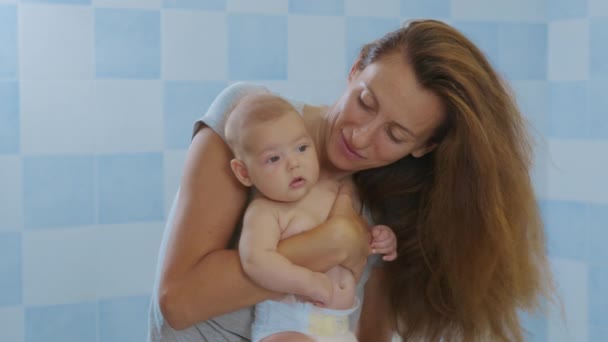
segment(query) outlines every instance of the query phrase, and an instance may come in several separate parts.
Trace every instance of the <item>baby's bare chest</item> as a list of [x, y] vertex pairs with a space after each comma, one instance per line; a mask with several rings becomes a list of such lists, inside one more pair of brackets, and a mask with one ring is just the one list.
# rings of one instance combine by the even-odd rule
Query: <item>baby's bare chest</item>
[[327, 219], [332, 206], [336, 197], [336, 193], [335, 189], [326, 187], [312, 188], [310, 193], [298, 203], [284, 212], [284, 228], [280, 239], [284, 239], [311, 229], [322, 223]]

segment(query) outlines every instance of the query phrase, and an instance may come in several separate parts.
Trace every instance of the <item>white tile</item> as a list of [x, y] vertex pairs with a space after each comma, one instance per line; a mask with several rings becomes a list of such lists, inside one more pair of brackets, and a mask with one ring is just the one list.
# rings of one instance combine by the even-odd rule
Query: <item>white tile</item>
[[345, 0], [345, 14], [348, 16], [357, 16], [380, 17], [398, 17], [400, 14], [400, 0], [380, 0], [374, 1], [372, 5], [369, 0]]
[[604, 17], [608, 16], [608, 1], [604, 0], [588, 0], [588, 10], [589, 16], [594, 17]]
[[197, 11], [164, 10], [162, 16], [162, 30], [161, 34], [162, 50], [162, 78], [170, 80], [227, 80], [227, 63], [228, 59], [227, 52], [227, 28], [226, 15], [222, 12], [214, 13]]
[[80, 153], [93, 153], [95, 149], [94, 132], [95, 128], [93, 120], [95, 114], [93, 110], [95, 97], [94, 81], [25, 81], [20, 83], [21, 131], [21, 140], [22, 152], [29, 154], [57, 153], [61, 154]]
[[79, 228], [45, 230], [41, 231], [28, 231], [24, 232], [23, 249], [23, 284], [24, 304], [29, 305], [48, 305], [97, 300], [99, 262], [98, 257], [100, 243], [98, 231], [95, 227], [77, 227]]
[[151, 293], [154, 280], [156, 262], [164, 225], [160, 223], [140, 223], [134, 224], [103, 225], [99, 227], [99, 238], [97, 242], [100, 251], [99, 284], [99, 290], [98, 294], [100, 298], [146, 294]]
[[164, 203], [165, 217], [168, 217], [170, 210], [180, 184], [187, 153], [186, 151], [165, 151], [163, 160], [164, 166]]
[[548, 78], [552, 81], [566, 81], [585, 80], [589, 79], [589, 37], [588, 20], [568, 20], [549, 23], [548, 40]]
[[21, 342], [25, 341], [24, 336], [24, 311], [22, 307], [0, 307], [0, 341], [15, 342]]
[[93, 0], [93, 5], [99, 7], [124, 8], [135, 8], [156, 9], [160, 9], [162, 0]]
[[583, 263], [565, 259], [561, 259], [553, 258], [551, 262], [559, 297], [562, 301], [563, 305], [563, 313], [560, 307], [555, 305], [550, 308], [548, 323], [548, 341], [556, 342], [587, 341], [588, 331], [587, 325], [588, 311], [588, 300], [587, 285], [588, 273], [587, 266]]
[[552, 138], [549, 142], [550, 153], [548, 162], [547, 191], [548, 199], [567, 200], [604, 204], [608, 204], [608, 182], [606, 178], [608, 171], [608, 141], [559, 140]]
[[345, 27], [345, 22], [343, 17], [315, 16], [289, 16], [288, 21], [288, 81], [314, 80], [318, 81], [333, 80], [342, 80], [346, 78]]
[[0, 192], [0, 231], [15, 230], [20, 230], [23, 226], [24, 219], [23, 212], [22, 170], [21, 163], [21, 158], [17, 156], [0, 156], [0, 189], [2, 189]]
[[0, 3], [17, 3], [17, 0], [0, 0]]
[[265, 13], [270, 14], [286, 14], [288, 11], [288, 1], [282, 0], [258, 0], [254, 1], [248, 0], [227, 0], [227, 11], [238, 12]]
[[36, 79], [59, 80], [92, 79], [94, 74], [94, 49], [93, 16], [92, 7], [78, 6], [28, 4], [19, 4], [19, 56], [20, 76], [21, 80]]
[[96, 81], [96, 88], [95, 122], [96, 128], [95, 136], [97, 153], [105, 153], [155, 152], [163, 150], [163, 141], [162, 86], [160, 81]]
[[474, 0], [452, 0], [451, 6], [452, 10], [452, 19], [480, 20], [481, 21], [521, 21], [546, 22], [546, 10], [547, 5], [545, 0], [522, 0], [500, 1]]
[[291, 82], [279, 81], [273, 81], [257, 82], [267, 87], [272, 91], [284, 97], [295, 100], [304, 102], [313, 105], [333, 105], [338, 99], [346, 87], [346, 80], [341, 81], [328, 81], [324, 82], [308, 81], [295, 81]]

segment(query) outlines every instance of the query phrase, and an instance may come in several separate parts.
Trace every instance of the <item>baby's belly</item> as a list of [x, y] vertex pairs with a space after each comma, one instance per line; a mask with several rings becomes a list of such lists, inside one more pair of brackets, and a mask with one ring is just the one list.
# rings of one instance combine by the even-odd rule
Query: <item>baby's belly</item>
[[353, 306], [356, 293], [356, 283], [352, 272], [341, 266], [336, 266], [328, 271], [326, 273], [333, 283], [334, 289], [332, 300], [327, 307], [333, 309], [338, 309], [340, 310], [349, 309]]

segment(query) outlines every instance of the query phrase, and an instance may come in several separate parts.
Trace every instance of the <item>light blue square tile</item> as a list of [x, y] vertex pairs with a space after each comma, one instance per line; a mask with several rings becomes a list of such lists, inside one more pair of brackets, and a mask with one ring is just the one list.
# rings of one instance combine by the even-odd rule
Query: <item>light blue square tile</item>
[[380, 38], [391, 31], [400, 28], [400, 23], [398, 19], [386, 18], [352, 17], [348, 17], [346, 21], [346, 66], [349, 71], [355, 61], [364, 45], [376, 39]]
[[[528, 121], [528, 128], [531, 134], [535, 137], [543, 137], [540, 139], [545, 139], [548, 135], [548, 117], [547, 113], [548, 105], [548, 82], [544, 81], [514, 81], [510, 83], [515, 93], [517, 103], [521, 112]], [[542, 175], [546, 180], [546, 175]]]
[[14, 231], [23, 229], [23, 207], [22, 170], [22, 159], [20, 155], [0, 155], [0, 231]]
[[163, 0], [163, 7], [167, 8], [190, 9], [194, 9], [212, 11], [226, 11], [226, 0], [207, 0], [203, 1], [197, 0]]
[[147, 337], [148, 319], [148, 312], [150, 296], [134, 296], [132, 297], [125, 297], [109, 299], [100, 301], [99, 306], [99, 318], [100, 342], [122, 342], [145, 341]]
[[595, 139], [608, 139], [608, 100], [606, 82], [605, 80], [593, 80], [588, 82], [588, 105], [587, 112], [588, 116], [589, 132], [588, 138]]
[[25, 319], [25, 342], [48, 342], [52, 341], [71, 342], [97, 342], [97, 304], [93, 302], [86, 302], [86, 303], [33, 307], [26, 308]]
[[604, 79], [608, 78], [608, 32], [608, 17], [589, 18], [590, 42], [590, 74], [592, 79]]
[[480, 48], [493, 65], [497, 65], [498, 60], [499, 42], [499, 34], [498, 23], [494, 22], [478, 22], [456, 21], [451, 24], [466, 36], [479, 48]]
[[166, 8], [183, 9], [206, 10], [211, 10], [224, 11], [226, 8], [226, 0], [207, 0], [203, 1], [197, 0], [163, 0], [163, 7]]
[[285, 16], [246, 14], [230, 14], [228, 18], [228, 26], [229, 76], [230, 80], [250, 80], [254, 79], [265, 80], [287, 80], [287, 20]]
[[538, 312], [531, 314], [523, 311], [520, 315], [520, 321], [525, 331], [524, 336], [526, 342], [547, 342], [547, 318], [543, 312]]
[[104, 223], [119, 223], [163, 220], [163, 170], [162, 155], [157, 153], [143, 153], [141, 154], [117, 155], [107, 155], [99, 157], [97, 166], [98, 184], [99, 222]]
[[93, 166], [93, 157], [87, 156], [32, 156], [24, 158], [23, 173], [24, 203], [25, 228], [38, 229], [88, 225], [94, 223]]
[[165, 146], [172, 149], [185, 149], [189, 146], [192, 136], [192, 131], [194, 122], [203, 116], [215, 98], [227, 85], [225, 82], [166, 82], [164, 89], [164, 117], [165, 139]]
[[0, 232], [0, 307], [5, 306], [22, 305], [22, 242], [21, 233], [13, 232]]
[[554, 22], [548, 25], [548, 79], [551, 81], [581, 81], [589, 79], [589, 25], [587, 19], [578, 19], [574, 20], [566, 20]]
[[450, 6], [450, 0], [401, 0], [401, 16], [408, 18], [449, 18], [451, 9]]
[[94, 57], [94, 37], [93, 12], [91, 6], [79, 6], [23, 4], [19, 6], [19, 64], [21, 80], [91, 80], [94, 76], [95, 61]]
[[589, 284], [588, 282], [589, 290], [589, 309], [588, 316], [590, 325], [608, 326], [608, 268], [604, 267], [592, 267], [589, 268]]
[[583, 18], [587, 16], [587, 0], [549, 0], [547, 5], [548, 17], [549, 20], [557, 20], [577, 18]]
[[547, 0], [515, 0], [503, 1], [495, 0], [491, 1], [485, 0], [451, 0], [452, 10], [451, 14], [453, 18], [458, 19], [506, 22], [504, 21], [515, 22], [519, 21], [532, 22], [546, 22], [547, 6]]
[[161, 53], [160, 40], [160, 12], [151, 10], [127, 9], [96, 9], [95, 16], [96, 75], [100, 78], [120, 78], [155, 79], [160, 77], [160, 57]]
[[322, 15], [344, 15], [344, 0], [289, 0], [289, 13], [294, 14]]
[[30, 3], [37, 3], [58, 4], [62, 4], [81, 5], [86, 5], [91, 4], [91, 0], [21, 0], [21, 2]]
[[587, 91], [586, 82], [549, 82], [549, 136], [553, 138], [585, 138], [588, 134], [587, 111]]
[[596, 204], [588, 204], [588, 211], [587, 222], [588, 230], [589, 252], [589, 263], [592, 265], [601, 266], [605, 266], [608, 259], [608, 249], [605, 244], [608, 240], [608, 205]]
[[0, 307], [0, 340], [10, 342], [25, 342], [24, 330], [24, 310], [23, 306], [16, 306], [12, 307]]
[[546, 24], [526, 23], [507, 23], [499, 25], [499, 49], [498, 68], [508, 79], [517, 80], [545, 80], [547, 73], [547, 28]]
[[588, 252], [587, 239], [586, 215], [587, 211], [586, 204], [574, 202], [552, 200], [541, 202], [541, 210], [548, 239], [548, 252], [551, 256], [586, 261]]
[[17, 12], [16, 5], [0, 4], [0, 41], [2, 44], [0, 48], [0, 79], [17, 79], [18, 61], [17, 28]]
[[0, 154], [14, 154], [20, 152], [20, 143], [19, 96], [19, 92], [18, 83], [14, 82], [0, 82]]

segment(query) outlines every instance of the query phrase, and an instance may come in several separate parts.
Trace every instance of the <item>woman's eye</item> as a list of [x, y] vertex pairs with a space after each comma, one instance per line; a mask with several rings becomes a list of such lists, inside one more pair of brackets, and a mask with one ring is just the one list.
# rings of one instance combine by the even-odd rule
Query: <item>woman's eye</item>
[[268, 158], [266, 162], [269, 163], [275, 163], [279, 161], [280, 159], [280, 157], [278, 156], [273, 156], [269, 158]]
[[297, 150], [299, 151], [297, 152], [305, 152], [308, 148], [310, 146], [306, 145], [300, 145], [302, 146], [298, 146]]
[[404, 141], [400, 139], [395, 136], [390, 128], [387, 128], [386, 133], [390, 140], [396, 143], [400, 143]]

